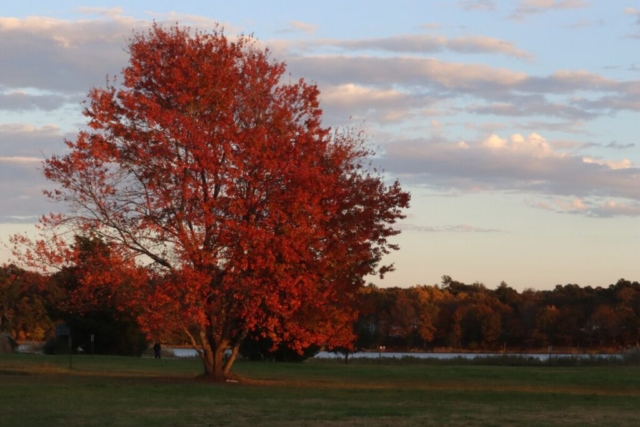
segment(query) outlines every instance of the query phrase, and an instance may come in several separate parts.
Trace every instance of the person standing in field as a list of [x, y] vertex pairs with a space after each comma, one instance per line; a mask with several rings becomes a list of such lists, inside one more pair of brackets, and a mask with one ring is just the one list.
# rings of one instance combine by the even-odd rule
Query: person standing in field
[[156, 342], [153, 347], [154, 351], [154, 358], [157, 359], [161, 359], [161, 345], [159, 341], [156, 341]]

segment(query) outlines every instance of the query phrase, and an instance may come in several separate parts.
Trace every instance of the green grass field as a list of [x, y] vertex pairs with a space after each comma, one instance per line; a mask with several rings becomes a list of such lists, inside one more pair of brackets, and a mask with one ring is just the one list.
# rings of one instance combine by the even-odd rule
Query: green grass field
[[0, 427], [25, 426], [307, 426], [465, 426], [470, 425], [493, 426], [563, 426], [574, 425], [613, 426], [638, 425], [640, 417], [640, 366], [561, 367], [452, 366], [315, 363], [291, 364], [238, 362], [234, 371], [246, 380], [238, 384], [214, 384], [196, 378], [201, 369], [200, 361], [191, 359], [164, 359], [160, 361], [144, 358], [74, 356], [71, 371], [68, 356], [0, 354]]

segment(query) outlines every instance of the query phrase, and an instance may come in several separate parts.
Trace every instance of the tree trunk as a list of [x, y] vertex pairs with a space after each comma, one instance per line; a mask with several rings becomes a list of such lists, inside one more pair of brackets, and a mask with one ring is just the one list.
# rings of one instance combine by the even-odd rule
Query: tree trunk
[[231, 367], [235, 361], [239, 352], [240, 347], [242, 343], [245, 339], [249, 331], [244, 330], [235, 342], [233, 346], [232, 351], [229, 357], [225, 362], [224, 369], [224, 374], [228, 379]]
[[[239, 337], [233, 341], [231, 353], [227, 359], [225, 352], [231, 344], [228, 339], [222, 338], [216, 339], [214, 334], [209, 331], [201, 331], [200, 336], [200, 344], [203, 346], [201, 350], [197, 349], [203, 362], [204, 368], [203, 376], [218, 382], [222, 382], [232, 377], [230, 370], [237, 357], [241, 344], [246, 337], [248, 331], [243, 331]], [[194, 347], [196, 342], [192, 340]]]
[[204, 366], [204, 376], [210, 378], [215, 381], [224, 381], [227, 379], [228, 369], [225, 370], [224, 354], [225, 348], [222, 346], [216, 346], [212, 349], [210, 345], [203, 348], [203, 355], [201, 356]]
[[202, 347], [199, 353], [204, 366], [204, 371], [203, 376], [210, 378], [215, 381], [223, 381], [226, 379], [223, 368], [224, 368], [224, 352], [228, 343], [225, 341], [217, 342], [210, 332], [202, 331], [201, 330], [199, 343]]
[[226, 361], [224, 365], [223, 372], [226, 378], [229, 378], [230, 371], [231, 367], [235, 361], [238, 353], [239, 351], [240, 343], [238, 343], [233, 347], [232, 352], [229, 357]]

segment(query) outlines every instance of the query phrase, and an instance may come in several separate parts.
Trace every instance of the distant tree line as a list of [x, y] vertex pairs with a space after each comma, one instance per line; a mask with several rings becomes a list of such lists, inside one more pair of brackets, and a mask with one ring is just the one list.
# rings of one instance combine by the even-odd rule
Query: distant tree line
[[[623, 279], [606, 287], [581, 287], [576, 284], [558, 285], [553, 290], [537, 290], [529, 289], [519, 292], [503, 282], [495, 289], [491, 290], [481, 283], [465, 284], [445, 275], [439, 285], [423, 285], [406, 288], [380, 288], [370, 284], [361, 291], [358, 300], [360, 314], [353, 326], [357, 337], [353, 349], [374, 350], [384, 346], [386, 350], [426, 350], [443, 349], [477, 351], [499, 351], [505, 348], [510, 351], [540, 349], [548, 346], [578, 349], [618, 349], [636, 346], [640, 340], [640, 283]], [[140, 354], [148, 345], [136, 322], [136, 313], [121, 313], [107, 296], [93, 295], [89, 300], [78, 298], [74, 291], [78, 285], [78, 276], [84, 267], [67, 268], [51, 276], [45, 276], [9, 265], [0, 268], [0, 332], [6, 332], [19, 341], [41, 341], [53, 338], [56, 323], [64, 322], [71, 327], [75, 336], [74, 343], [88, 351], [90, 336], [94, 335], [94, 349], [97, 353], [116, 354]], [[319, 349], [311, 349], [299, 358], [294, 353], [283, 348], [274, 349], [269, 338], [256, 333], [247, 342], [242, 351], [246, 357], [263, 360], [299, 360]], [[80, 238], [78, 244], [85, 245], [88, 255], [101, 251], [98, 242]], [[151, 337], [169, 343], [182, 344], [169, 330], [163, 336]]]
[[363, 291], [361, 299], [361, 314], [355, 326], [358, 338], [357, 347], [363, 349], [387, 348], [401, 350], [445, 348], [476, 351], [480, 350], [497, 351], [506, 347], [510, 350], [540, 349], [548, 346], [590, 349], [619, 349], [638, 345], [640, 338], [640, 283], [622, 279], [607, 287], [581, 287], [575, 284], [558, 285], [552, 290], [537, 290], [529, 289], [519, 292], [502, 282], [495, 290], [487, 289], [482, 283], [464, 284], [444, 275], [441, 285], [426, 285], [407, 288], [379, 288], [371, 285]]

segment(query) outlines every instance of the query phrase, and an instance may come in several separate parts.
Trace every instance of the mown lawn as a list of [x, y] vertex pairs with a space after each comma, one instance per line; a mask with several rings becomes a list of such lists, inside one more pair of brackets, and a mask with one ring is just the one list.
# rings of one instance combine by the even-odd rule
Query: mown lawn
[[201, 369], [200, 361], [185, 359], [157, 360], [140, 358], [75, 356], [70, 371], [68, 356], [18, 355], [0, 355], [0, 427], [25, 426], [300, 426], [465, 426], [469, 425], [498, 426], [637, 425], [640, 414], [640, 368], [625, 366], [603, 367], [534, 367], [391, 365], [319, 363], [290, 364], [237, 362], [234, 371], [245, 380], [238, 384], [215, 384], [196, 378]]

